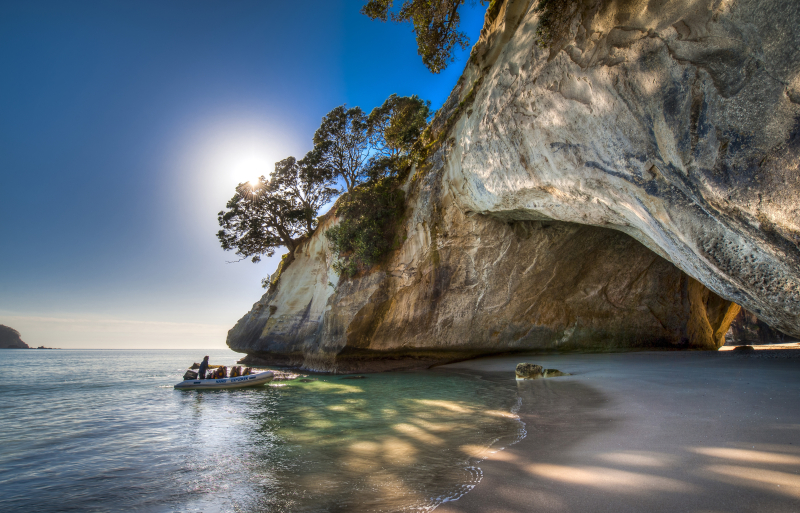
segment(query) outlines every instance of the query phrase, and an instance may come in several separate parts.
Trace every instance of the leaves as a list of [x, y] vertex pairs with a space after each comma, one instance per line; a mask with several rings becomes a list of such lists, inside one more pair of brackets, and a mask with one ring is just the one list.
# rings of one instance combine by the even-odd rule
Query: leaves
[[312, 234], [316, 227], [316, 216], [319, 208], [330, 201], [338, 192], [333, 186], [333, 176], [325, 169], [319, 166], [317, 155], [311, 152], [300, 162], [291, 156], [277, 163], [273, 175], [268, 183], [263, 175], [255, 186], [247, 183], [237, 185], [235, 196], [226, 205], [227, 211], [218, 212], [218, 221], [222, 229], [217, 234], [223, 250], [233, 250], [244, 258], [252, 257], [253, 262], [259, 262], [262, 255], [273, 256], [277, 247], [284, 246], [293, 253], [298, 238], [304, 233]]
[[[361, 8], [361, 13], [373, 19], [385, 22], [390, 19], [394, 22], [411, 22], [418, 46], [418, 53], [429, 70], [434, 73], [438, 73], [445, 69], [449, 63], [453, 62], [455, 48], [467, 49], [469, 40], [464, 32], [458, 30], [460, 25], [459, 9], [466, 0], [405, 0], [399, 10], [392, 11], [394, 0], [370, 0]], [[485, 4], [488, 0], [480, 0], [480, 4]]]
[[369, 157], [369, 139], [367, 135], [367, 121], [366, 116], [358, 106], [347, 110], [346, 104], [333, 109], [323, 119], [320, 128], [315, 132], [313, 140], [315, 145], [313, 152], [316, 165], [332, 175], [341, 177], [345, 183], [347, 191], [351, 191], [357, 185], [367, 179], [366, 164]]
[[336, 215], [342, 219], [339, 224], [327, 230], [324, 235], [330, 240], [332, 252], [337, 258], [333, 265], [334, 271], [344, 276], [353, 276], [360, 270], [367, 269], [382, 259], [394, 246], [395, 233], [405, 207], [404, 194], [396, 177], [386, 177], [359, 186], [338, 202]]
[[218, 222], [222, 228], [217, 235], [224, 250], [235, 250], [236, 254], [246, 258], [251, 257], [254, 263], [260, 261], [261, 255], [273, 256], [276, 247], [285, 246], [292, 252], [295, 246], [295, 239], [302, 231], [303, 223], [296, 204], [277, 193], [277, 186], [267, 182], [262, 175], [257, 184], [241, 183], [236, 188], [236, 193], [226, 205], [227, 211], [218, 212]]

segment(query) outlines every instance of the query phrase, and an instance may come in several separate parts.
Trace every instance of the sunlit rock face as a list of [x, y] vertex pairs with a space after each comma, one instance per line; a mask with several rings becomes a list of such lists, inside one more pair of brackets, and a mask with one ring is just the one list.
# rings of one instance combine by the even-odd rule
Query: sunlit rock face
[[684, 0], [582, 1], [568, 33], [557, 37], [553, 47], [541, 48], [536, 43], [537, 18], [529, 1], [508, 1], [503, 14], [486, 30], [449, 104], [453, 108], [478, 83], [474, 101], [455, 124], [445, 180], [466, 212], [503, 214], [509, 219], [553, 219], [613, 228], [629, 234], [723, 297], [735, 301], [785, 333], [800, 336], [800, 42], [800, 2], [793, 0]]
[[548, 49], [536, 42], [537, 17], [529, 0], [509, 0], [486, 26], [460, 81], [432, 124], [440, 144], [406, 185], [408, 204], [402, 245], [382, 266], [342, 283], [330, 269], [331, 259], [323, 233], [332, 217], [302, 246], [275, 290], [265, 295], [229, 333], [229, 347], [270, 361], [325, 370], [384, 369], [521, 349], [608, 350], [649, 347], [717, 348], [741, 304], [787, 334], [800, 335], [800, 28], [800, 3], [789, 0], [582, 1], [571, 25]]

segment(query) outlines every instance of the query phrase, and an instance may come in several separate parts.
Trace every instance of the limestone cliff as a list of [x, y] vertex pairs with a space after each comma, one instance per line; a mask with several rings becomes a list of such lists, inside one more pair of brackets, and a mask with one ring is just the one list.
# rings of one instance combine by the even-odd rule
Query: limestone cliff
[[228, 334], [229, 347], [277, 362], [340, 370], [405, 364], [410, 357], [422, 363], [518, 349], [605, 349], [642, 347], [717, 348], [741, 304], [787, 334], [800, 335], [800, 29], [800, 4], [790, 0], [672, 0], [582, 0], [571, 5], [571, 20], [545, 49], [536, 40], [538, 17], [529, 0], [508, 0], [488, 22], [461, 79], [432, 124], [431, 155], [406, 183], [408, 203], [401, 247], [373, 271], [340, 283], [332, 270], [324, 230], [337, 220], [331, 217], [296, 251], [296, 258], [280, 280]]

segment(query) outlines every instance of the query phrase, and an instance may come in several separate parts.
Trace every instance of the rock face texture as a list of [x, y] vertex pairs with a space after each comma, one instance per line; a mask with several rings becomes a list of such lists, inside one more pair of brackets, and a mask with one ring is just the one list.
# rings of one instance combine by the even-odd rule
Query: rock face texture
[[728, 333], [726, 333], [726, 345], [752, 345], [794, 342], [799, 340], [787, 335], [771, 327], [761, 320], [751, 312], [742, 309], [734, 319]]
[[793, 0], [577, 0], [569, 29], [556, 34], [552, 47], [540, 48], [536, 43], [537, 16], [527, 0], [509, 1], [473, 50], [473, 64], [468, 66], [448, 105], [453, 108], [477, 86], [470, 109], [460, 114], [451, 131], [452, 143], [445, 179], [464, 211], [506, 214], [509, 219], [551, 219], [611, 227], [629, 234], [717, 293], [747, 308], [774, 327], [800, 337], [800, 2]]
[[517, 349], [719, 348], [740, 303], [785, 334], [800, 335], [800, 7], [794, 0], [604, 0], [581, 0], [572, 4], [571, 22], [554, 34], [553, 44], [543, 49], [537, 42], [538, 16], [530, 0], [508, 0], [487, 24], [459, 83], [432, 123], [433, 152], [405, 185], [408, 201], [403, 244], [382, 266], [339, 284], [323, 232], [337, 220], [328, 217], [313, 237], [302, 245], [278, 284], [228, 334], [229, 347], [277, 363], [340, 371], [405, 365], [413, 358], [420, 364]]
[[0, 349], [27, 349], [30, 347], [21, 340], [19, 332], [5, 325], [0, 325]]

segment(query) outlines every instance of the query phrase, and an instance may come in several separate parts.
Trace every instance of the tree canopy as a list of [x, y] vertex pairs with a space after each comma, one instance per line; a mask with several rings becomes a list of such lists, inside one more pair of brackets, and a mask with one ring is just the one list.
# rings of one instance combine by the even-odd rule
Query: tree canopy
[[[234, 251], [243, 259], [251, 258], [254, 263], [260, 261], [262, 255], [273, 256], [278, 247], [287, 247], [291, 258], [301, 237], [315, 231], [319, 209], [340, 193], [334, 187], [336, 177], [343, 180], [348, 197], [343, 199], [337, 214], [346, 218], [337, 233], [337, 242], [344, 253], [351, 253], [354, 247], [360, 248], [355, 259], [361, 265], [374, 261], [388, 246], [380, 238], [399, 208], [397, 173], [410, 165], [408, 158], [430, 117], [430, 104], [416, 96], [401, 97], [394, 94], [367, 116], [359, 107], [348, 108], [344, 105], [334, 108], [323, 119], [320, 127], [313, 136], [314, 148], [300, 161], [291, 156], [278, 162], [269, 180], [262, 176], [257, 183], [242, 183], [237, 186], [234, 195], [218, 215], [218, 222], [222, 229], [217, 234], [223, 249]], [[369, 187], [358, 187], [369, 180]], [[394, 180], [382, 180], [388, 176]]]
[[308, 153], [304, 159], [298, 161], [293, 157], [289, 157], [275, 164], [275, 171], [271, 179], [271, 183], [274, 187], [274, 193], [283, 198], [288, 198], [294, 205], [301, 222], [305, 224], [305, 229], [308, 234], [312, 233], [316, 226], [317, 213], [320, 207], [331, 201], [338, 194], [338, 190], [332, 187], [333, 183], [333, 177], [327, 169], [320, 165], [320, 156], [313, 151]]
[[275, 171], [269, 181], [262, 175], [256, 184], [242, 183], [236, 187], [236, 193], [226, 205], [227, 211], [218, 212], [218, 222], [222, 228], [217, 235], [224, 250], [233, 250], [243, 258], [251, 258], [254, 263], [260, 261], [261, 255], [273, 256], [277, 248], [283, 246], [293, 253], [302, 234], [311, 234], [316, 227], [316, 215], [320, 207], [331, 200], [339, 192], [331, 187], [333, 180], [329, 172], [318, 164], [318, 156], [311, 151], [303, 160], [297, 161], [293, 156], [276, 163]]
[[[418, 53], [429, 70], [434, 73], [438, 73], [445, 69], [449, 63], [453, 62], [455, 48], [467, 49], [470, 40], [464, 32], [459, 30], [460, 22], [459, 9], [467, 0], [404, 0], [398, 9], [393, 9], [395, 0], [368, 0], [360, 12], [374, 20], [412, 23], [418, 47]], [[481, 5], [489, 0], [480, 0]]]
[[315, 147], [314, 152], [317, 165], [325, 169], [334, 176], [339, 176], [344, 180], [347, 191], [352, 191], [355, 186], [367, 179], [366, 163], [369, 157], [369, 139], [367, 133], [367, 118], [359, 106], [348, 109], [343, 105], [333, 109], [323, 118], [321, 126], [316, 132], [313, 139]]
[[395, 158], [408, 155], [420, 135], [427, 125], [430, 114], [430, 102], [422, 100], [418, 96], [402, 97], [392, 94], [385, 101], [382, 105], [373, 109], [367, 120], [367, 131], [375, 154], [391, 158]]

